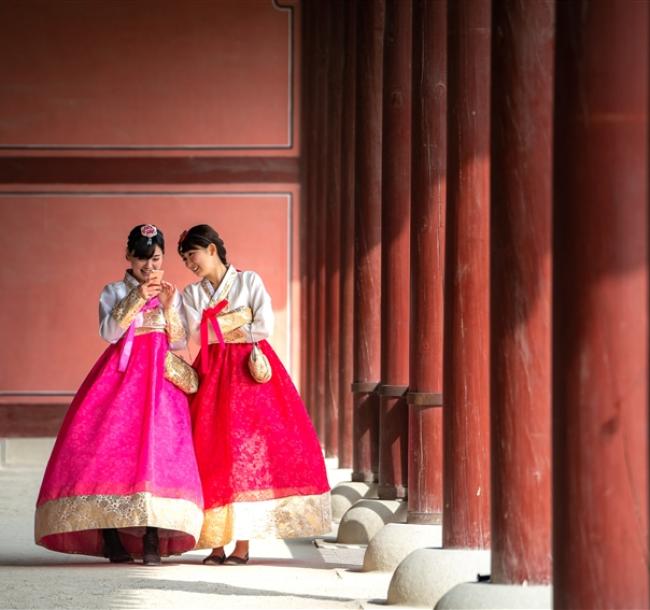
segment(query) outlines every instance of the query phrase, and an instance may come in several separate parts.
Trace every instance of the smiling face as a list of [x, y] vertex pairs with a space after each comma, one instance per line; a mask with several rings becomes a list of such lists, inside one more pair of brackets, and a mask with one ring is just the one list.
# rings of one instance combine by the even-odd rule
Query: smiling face
[[196, 275], [202, 279], [214, 271], [216, 264], [216, 248], [212, 244], [206, 248], [196, 247], [191, 249], [181, 254], [185, 266]]
[[141, 259], [134, 256], [131, 252], [127, 252], [126, 258], [131, 263], [131, 271], [134, 277], [141, 283], [148, 281], [151, 271], [155, 269], [161, 269], [163, 262], [163, 253], [161, 248], [157, 244], [152, 255], [149, 259]]

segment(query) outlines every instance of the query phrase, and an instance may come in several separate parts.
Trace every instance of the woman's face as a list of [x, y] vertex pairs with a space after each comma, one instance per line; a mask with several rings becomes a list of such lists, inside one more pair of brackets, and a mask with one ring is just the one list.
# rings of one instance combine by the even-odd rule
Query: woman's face
[[216, 249], [212, 245], [207, 248], [196, 247], [181, 254], [181, 256], [186, 267], [196, 275], [201, 278], [202, 278], [212, 272], [215, 266], [215, 262]]
[[151, 271], [155, 269], [157, 270], [162, 268], [163, 260], [163, 253], [160, 247], [156, 245], [152, 257], [148, 259], [139, 259], [129, 252], [127, 252], [127, 259], [131, 265], [131, 271], [134, 277], [141, 283], [148, 281]]

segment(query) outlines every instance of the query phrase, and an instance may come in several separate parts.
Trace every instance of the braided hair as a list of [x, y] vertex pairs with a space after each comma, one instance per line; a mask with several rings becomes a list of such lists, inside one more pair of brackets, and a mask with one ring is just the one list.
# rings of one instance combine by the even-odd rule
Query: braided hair
[[224, 265], [228, 265], [225, 246], [224, 242], [216, 231], [210, 226], [205, 223], [200, 225], [196, 225], [181, 234], [178, 244], [178, 253], [181, 255], [195, 248], [207, 248], [211, 243], [216, 246], [218, 256]]

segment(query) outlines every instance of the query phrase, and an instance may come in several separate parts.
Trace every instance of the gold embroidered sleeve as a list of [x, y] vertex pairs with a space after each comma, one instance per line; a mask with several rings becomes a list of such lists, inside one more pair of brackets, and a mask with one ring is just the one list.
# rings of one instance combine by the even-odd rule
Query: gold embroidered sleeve
[[177, 309], [172, 307], [165, 311], [166, 327], [166, 331], [171, 343], [183, 340], [186, 336], [184, 326], [180, 315]]
[[112, 316], [122, 328], [127, 328], [146, 303], [146, 299], [140, 295], [139, 287], [135, 287], [120, 301], [115, 305], [112, 311]]

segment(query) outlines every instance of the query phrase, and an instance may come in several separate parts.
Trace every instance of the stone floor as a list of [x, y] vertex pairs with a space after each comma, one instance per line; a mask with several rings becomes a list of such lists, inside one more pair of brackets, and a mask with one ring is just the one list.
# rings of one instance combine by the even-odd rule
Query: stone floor
[[373, 608], [384, 606], [391, 574], [360, 572], [365, 547], [339, 545], [334, 542], [334, 532], [323, 540], [304, 539], [291, 541], [254, 541], [251, 545], [251, 562], [246, 566], [202, 566], [200, 562], [205, 553], [192, 552], [158, 567], [146, 567], [139, 564], [118, 566], [95, 558], [54, 553], [36, 546], [33, 541], [33, 509], [42, 474], [42, 465], [17, 465], [0, 467], [0, 609], [67, 608], [111, 608], [115, 609], [174, 608], [252, 608]]

